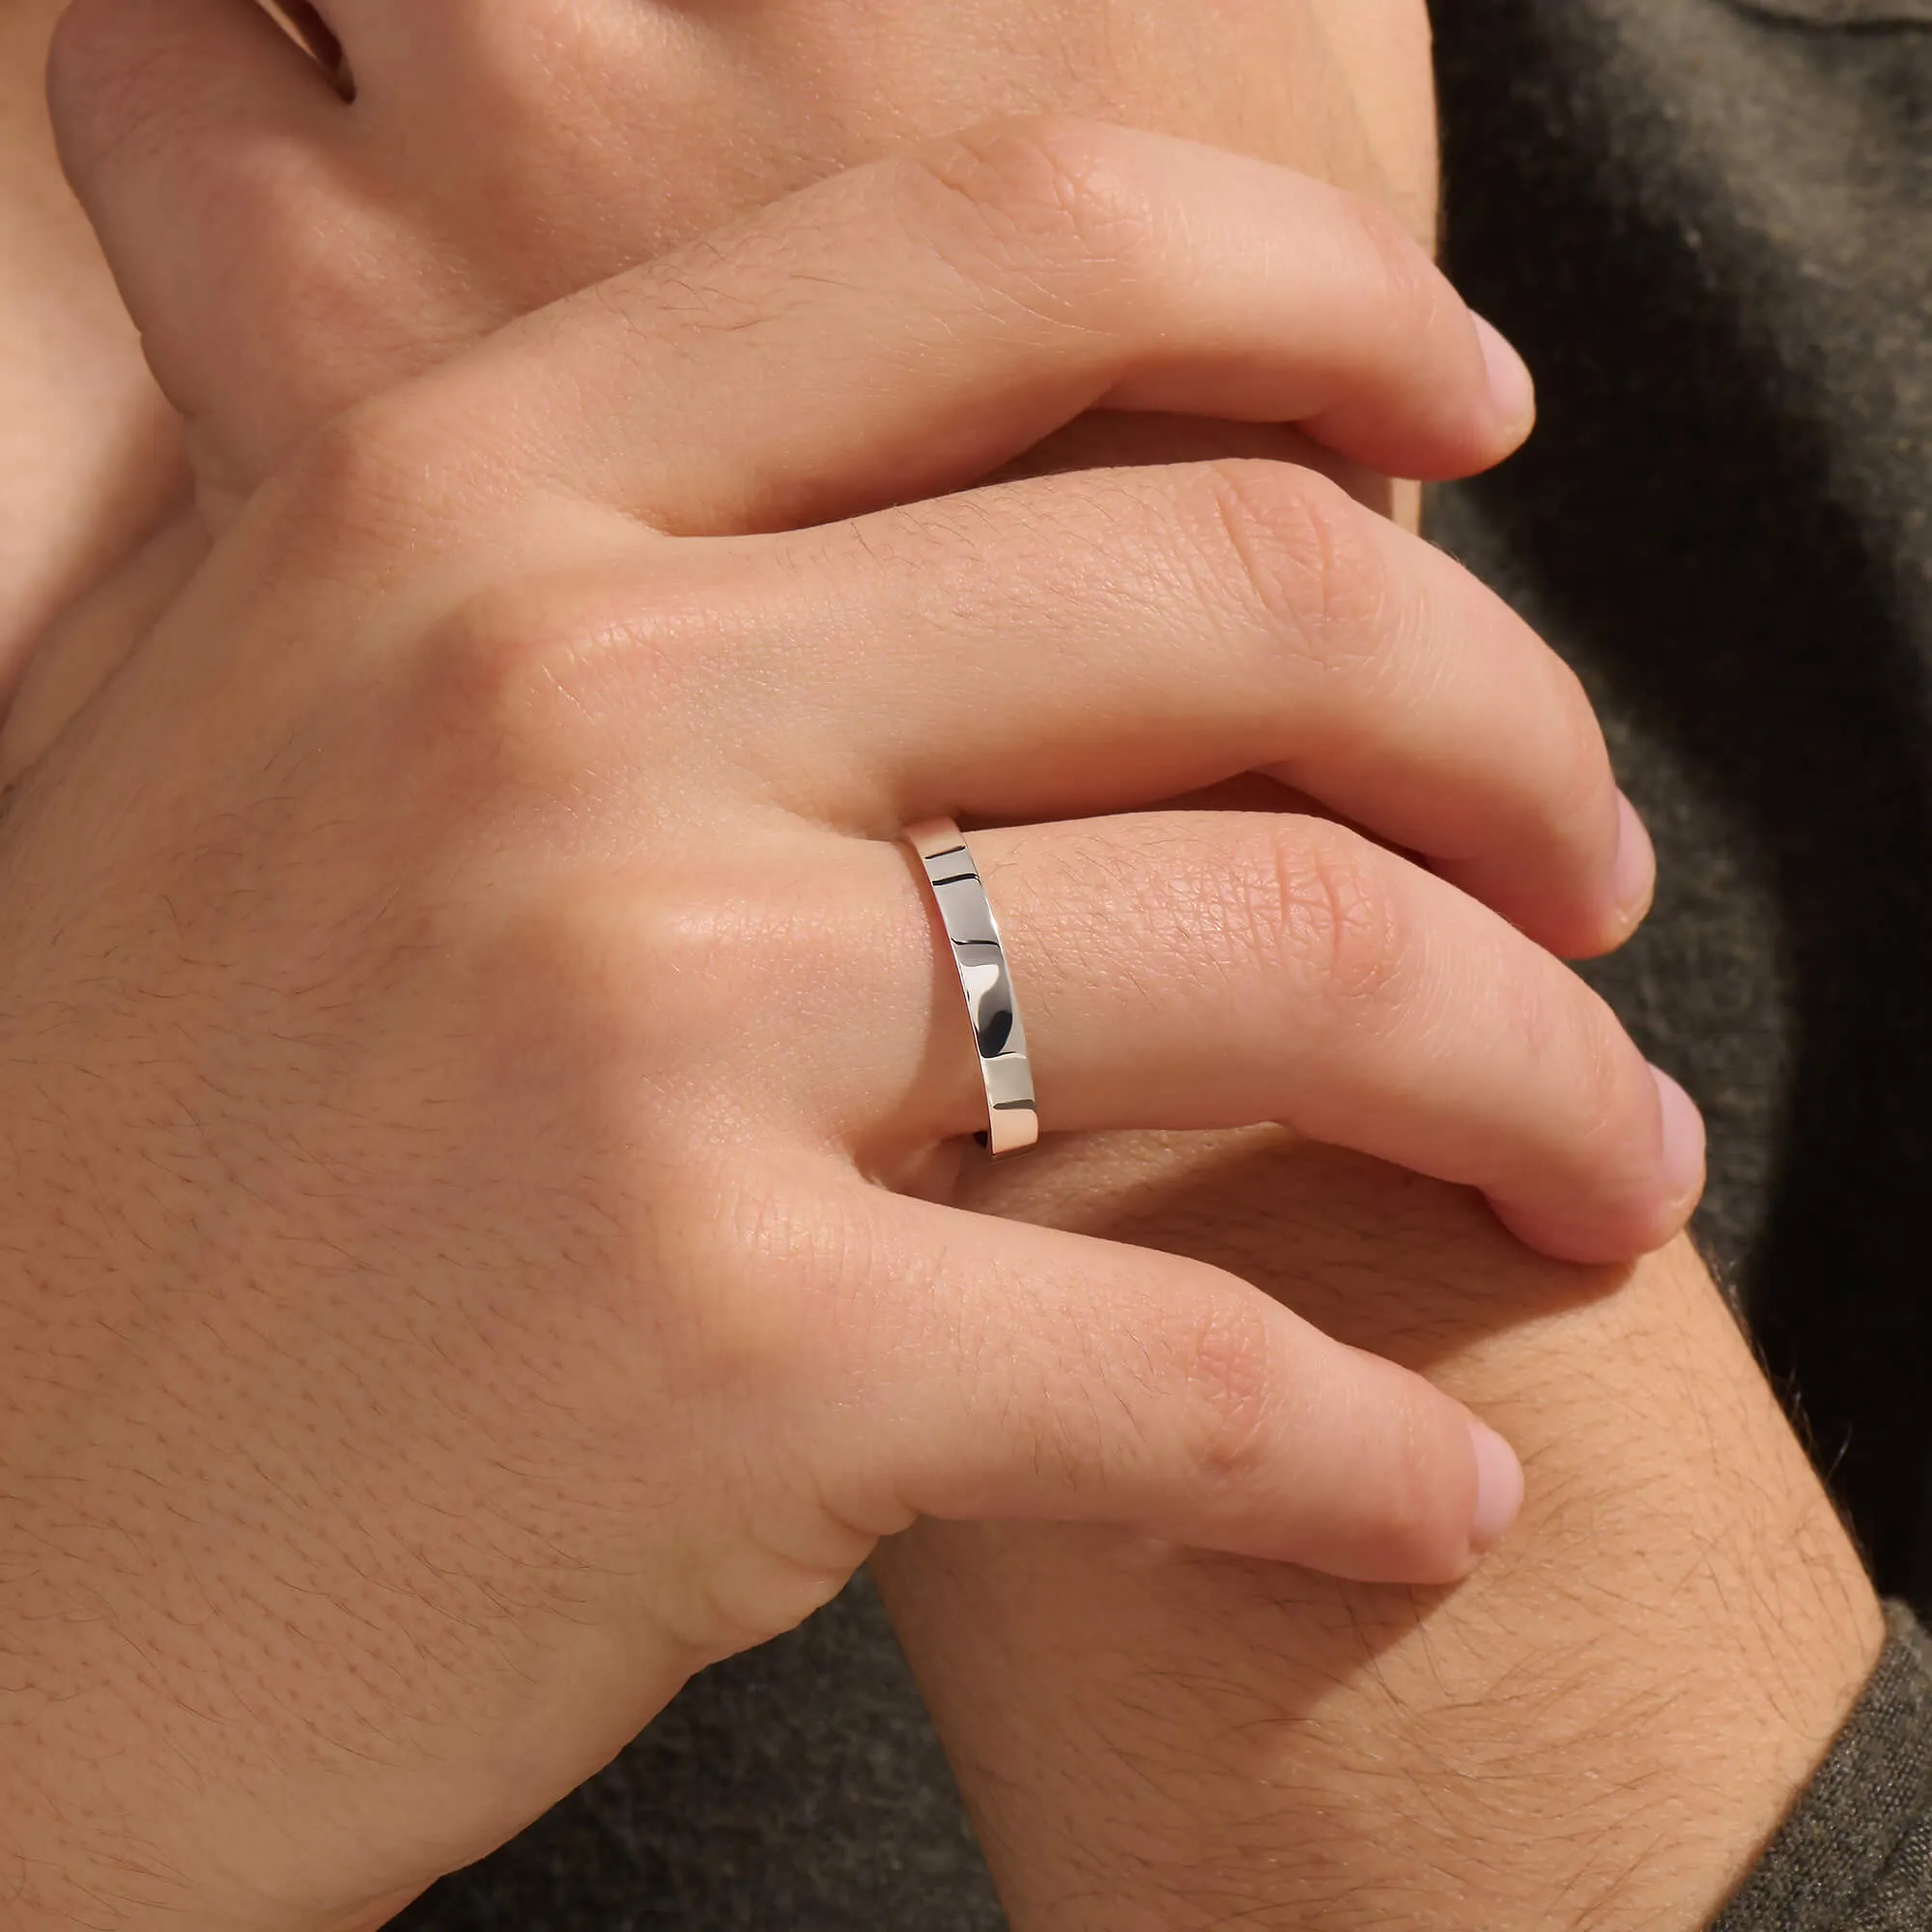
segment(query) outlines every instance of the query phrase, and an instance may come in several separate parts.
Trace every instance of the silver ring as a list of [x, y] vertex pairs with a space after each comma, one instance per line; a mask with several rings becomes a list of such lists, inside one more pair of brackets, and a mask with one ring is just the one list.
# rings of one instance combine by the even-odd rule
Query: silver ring
[[988, 1106], [988, 1129], [980, 1139], [995, 1158], [1025, 1151], [1039, 1139], [1037, 1109], [1026, 1040], [998, 923], [977, 867], [958, 826], [951, 820], [936, 820], [909, 828], [903, 836], [921, 860], [952, 950], [969, 1014]]

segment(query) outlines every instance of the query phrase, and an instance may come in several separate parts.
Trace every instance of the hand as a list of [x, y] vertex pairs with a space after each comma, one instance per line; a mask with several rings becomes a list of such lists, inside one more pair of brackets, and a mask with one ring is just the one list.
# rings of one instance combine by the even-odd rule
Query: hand
[[[541, 7], [499, 19], [413, 17], [400, 34], [380, 11], [335, 10], [365, 85], [352, 115], [314, 66], [252, 9], [88, 0], [71, 14], [56, 75], [68, 152], [173, 392], [189, 415], [212, 489], [244, 497], [268, 461], [334, 408], [439, 356], [544, 287], [619, 251], [623, 233], [660, 234], [676, 198], [640, 170], [615, 190], [579, 151], [626, 97], [665, 83], [635, 47], [619, 55], [637, 21], [628, 4], [554, 20]], [[1578, 903], [1568, 864], [1524, 863], [1533, 844], [1440, 821], [1442, 802], [1487, 781], [1469, 767], [1489, 755], [1483, 740], [1506, 715], [1478, 691], [1464, 725], [1437, 708], [1399, 709], [1378, 728], [1449, 729], [1459, 747], [1409, 745], [1419, 774], [1433, 774], [1395, 814], [1365, 808], [1366, 789], [1388, 790], [1377, 744], [1354, 748], [1355, 774], [1275, 760], [1277, 774], [1328, 808], [1437, 859], [1439, 869], [1560, 953], [1601, 952], [1624, 939], [1647, 907], [1653, 868], [1647, 838], [1628, 807], [1620, 808], [1611, 895], [1590, 888]], [[422, 128], [440, 111], [472, 128], [488, 118], [489, 88], [511, 88], [539, 69], [554, 73], [553, 91], [519, 113], [526, 139], [521, 220], [501, 219], [502, 191], [438, 172], [453, 152], [485, 165], [473, 134], [449, 128], [450, 148], [423, 139]], [[1297, 1117], [1316, 1133], [1394, 1148], [1432, 1172], [1469, 1173], [1466, 1158], [1340, 1119], [1321, 1125], [1319, 1107]], [[1569, 731], [1520, 747], [1536, 813], [1562, 787]], [[1692, 1189], [1700, 1173], [1701, 1130], [1684, 1095], [1663, 1085], [1676, 1174]], [[1504, 1204], [1515, 1227], [1562, 1253], [1622, 1254], [1626, 1237], [1585, 1237]], [[1491, 340], [1506, 413], [1529, 417], [1528, 384], [1508, 350]], [[285, 165], [266, 171], [248, 165], [265, 118], [281, 130]], [[1602, 777], [1593, 729], [1574, 785], [1587, 805]], [[1465, 593], [1435, 558], [1403, 562], [1440, 580], [1450, 609]], [[1328, 45], [1327, 13], [1296, 13], [1311, 45]], [[277, 252], [289, 236], [331, 238], [322, 249], [292, 259]], [[425, 306], [423, 261], [452, 305]], [[16, 768], [34, 732], [17, 723], [7, 749]], [[1472, 840], [1509, 847], [1464, 860], [1453, 848]], [[1433, 631], [1433, 649], [1457, 649], [1454, 626]], [[905, 49], [886, 36], [871, 44], [875, 60]], [[129, 120], [148, 131], [134, 148], [118, 136]], [[835, 8], [820, 24], [833, 31], [851, 16]], [[789, 508], [764, 505], [757, 515], [783, 522]], [[1476, 592], [1487, 617], [1512, 622]]]
[[[983, 0], [967, 10], [918, 0], [835, 0], [703, 14], [657, 0], [520, 0], [515, 8], [328, 6], [361, 88], [350, 106], [247, 0], [75, 0], [62, 23], [53, 84], [69, 169], [113, 245], [121, 280], [173, 397], [189, 417], [202, 498], [218, 523], [291, 444], [335, 412], [436, 363], [518, 315], [697, 237], [819, 177], [895, 150], [908, 138], [1028, 109], [1073, 111], [1235, 148], [1387, 201], [1425, 238], [1436, 206], [1424, 0], [1224, 0], [1208, 11], [1117, 0]], [[203, 520], [189, 516], [64, 620], [42, 645], [0, 738], [0, 785], [37, 759], [198, 561]], [[1368, 501], [1391, 501], [1387, 485], [1280, 430], [1202, 430], [1184, 452], [1173, 424], [1115, 417], [1051, 440], [1034, 466], [1253, 452], [1327, 466]], [[82, 420], [59, 370], [27, 356], [18, 374], [45, 407], [58, 397], [65, 441], [76, 448], [133, 446], [129, 424]], [[39, 487], [13, 519], [23, 529], [68, 513]]]
[[981, 0], [970, 10], [938, 10], [933, 0], [804, 1], [716, 15], [655, 0], [520, 0], [516, 7], [389, 6], [385, 0], [340, 0], [298, 10], [357, 82], [350, 105], [257, 7], [233, 0], [76, 0], [62, 23], [52, 86], [63, 150], [170, 395], [190, 422], [204, 489], [217, 497], [246, 493], [305, 432], [524, 314], [694, 240], [818, 178], [962, 126], [1035, 110], [1075, 113], [1236, 149], [1397, 205], [1414, 233], [1426, 236], [1435, 209], [1427, 17], [1421, 0], [1220, 0], [1213, 8], [1167, 9], [1104, 0]]
[[[4, 838], [5, 1388], [1, 1547], [36, 1552], [0, 1584], [13, 1738], [0, 1804], [38, 1918], [320, 1927], [404, 1893], [512, 1833], [632, 1735], [697, 1663], [795, 1622], [914, 1515], [1077, 1517], [1373, 1577], [1457, 1577], [1515, 1500], [1480, 1487], [1508, 1458], [1421, 1378], [1328, 1343], [1258, 1292], [1201, 1264], [977, 1217], [880, 1188], [978, 1122], [958, 1013], [896, 827], [939, 808], [1037, 819], [1278, 762], [1331, 789], [1355, 776], [1364, 819], [1392, 836], [1455, 829], [1463, 867], [1548, 880], [1562, 918], [1612, 919], [1619, 810], [1600, 741], [1569, 676], [1460, 576], [1304, 473], [1228, 466], [1054, 479], [892, 511], [878, 501], [990, 469], [1090, 403], [1300, 419], [1354, 458], [1429, 470], [1488, 461], [1513, 435], [1478, 332], [1436, 277], [1346, 199], [1270, 168], [1143, 136], [1044, 123], [854, 172], [684, 256], [597, 289], [330, 427], [251, 502], [188, 593], [14, 796]], [[1316, 1116], [1358, 1120], [1480, 1173], [1515, 1216], [1619, 1251], [1663, 1237], [1684, 1212], [1652, 1077], [1599, 1004], [1532, 944], [1444, 882], [1328, 822], [1226, 814], [988, 833], [980, 849], [1014, 937], [1051, 1121], [1069, 1126]], [[1098, 609], [1060, 533], [1098, 530], [1141, 594]], [[1561, 756], [1436, 763], [1471, 718]], [[1122, 911], [1145, 913], [1131, 976], [1097, 971]], [[1419, 690], [1413, 734], [1380, 737], [1400, 688]], [[1469, 642], [1451, 656], [1406, 657], [1440, 627]]]
[[1418, 1368], [1504, 1426], [1529, 1470], [1528, 1500], [1507, 1545], [1461, 1588], [1439, 1593], [1362, 1585], [1067, 1525], [923, 1524], [883, 1547], [872, 1566], [946, 1742], [1014, 1932], [1687, 1932], [1707, 1926], [1809, 1779], [1870, 1674], [1885, 1624], [1855, 1549], [1734, 1317], [1686, 1241], [1608, 1277], [1555, 1266], [1509, 1241], [1467, 1197], [1367, 1161], [1258, 1131], [1137, 1150], [1118, 1137], [997, 1169], [999, 1210], [1210, 1259], [1281, 1295], [1332, 1332]]

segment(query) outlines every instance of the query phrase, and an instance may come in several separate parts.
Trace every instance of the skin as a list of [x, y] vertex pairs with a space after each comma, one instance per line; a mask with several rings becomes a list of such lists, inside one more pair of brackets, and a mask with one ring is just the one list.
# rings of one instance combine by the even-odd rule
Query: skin
[[[177, 10], [95, 5], [71, 14], [54, 77], [69, 164], [104, 237], [164, 387], [185, 415], [204, 514], [218, 528], [282, 455], [333, 412], [483, 334], [506, 313], [596, 273], [690, 214], [701, 168], [668, 201], [640, 168], [621, 200], [609, 191], [612, 133], [647, 118], [624, 107], [625, 65], [651, 54], [636, 13], [521, 8], [468, 25], [483, 74], [542, 74], [546, 102], [503, 101], [498, 118], [550, 129], [549, 152], [526, 156], [548, 200], [447, 171], [408, 83], [444, 43], [424, 15], [337, 14], [356, 92], [354, 107], [250, 6], [197, 0]], [[1602, 749], [1569, 673], [1520, 637], [1513, 656], [1489, 643], [1508, 616], [1428, 553], [1359, 559], [1338, 521], [1278, 502], [1227, 503], [1213, 519], [1236, 526], [1263, 619], [1321, 597], [1342, 612], [1399, 597], [1421, 647], [1406, 672], [1373, 664], [1353, 716], [1386, 718], [1382, 730], [1329, 730], [1341, 753], [1256, 741], [1245, 763], [1410, 851], [1550, 949], [1579, 954], [1615, 945], [1647, 906], [1655, 864], [1635, 814], [1611, 799]], [[1563, 975], [1537, 979], [1510, 948], [1487, 1039], [1431, 976], [1399, 994], [1432, 1030], [1350, 1059], [1339, 1083], [1297, 1069], [1294, 1125], [1483, 1188], [1522, 1236], [1573, 1260], [1611, 1259], [1653, 1246], [1680, 1225], [1702, 1179], [1701, 1127], [1681, 1090], [1659, 1080], [1648, 1150], [1627, 1175], [1628, 1052], [1599, 1045], [1604, 1016]], [[1332, 468], [1440, 473], [1492, 459], [1492, 447], [1446, 421], [1404, 447], [1313, 389], [1279, 410]], [[1266, 327], [1326, 327], [1336, 382], [1346, 345], [1373, 342], [1375, 304], [1349, 313], [1309, 262], [1303, 311], [1277, 310]], [[1448, 901], [1400, 906], [1371, 881], [1365, 906], [1392, 905], [1405, 929], [1439, 923], [1444, 955], [1465, 962], [1449, 984], [1495, 983], [1488, 941], [1456, 929]], [[1131, 732], [1093, 753], [1158, 789], [1188, 790], [1242, 766], [1170, 760]], [[918, 473], [895, 447], [875, 451], [900, 491], [981, 474], [994, 449], [962, 421], [951, 448]], [[1491, 383], [1511, 438], [1527, 426], [1534, 397], [1511, 351], [1483, 331]], [[1120, 406], [1173, 414], [1173, 389], [1110, 390], [1098, 362], [1080, 401], [1115, 404], [1113, 436], [1146, 439]], [[48, 737], [43, 691], [32, 690], [0, 753], [0, 771], [23, 770]], [[1216, 1107], [1167, 1109], [1161, 1125], [1285, 1116], [1277, 1096], [1229, 1094]], [[837, 512], [774, 490], [739, 513], [759, 528]], [[1463, 1043], [1428, 1096], [1407, 1097], [1410, 1065], [1444, 1034]], [[1322, 674], [1274, 697], [1253, 683], [1250, 699], [1303, 715], [1320, 741]], [[966, 788], [988, 745], [941, 792], [952, 811], [999, 817]], [[1155, 577], [1092, 587], [1158, 611], [1168, 600]], [[1459, 712], [1429, 692], [1439, 660], [1469, 667]], [[779, 469], [793, 398], [774, 388], [764, 398]], [[1319, 20], [1304, 18], [1282, 58], [1327, 50]], [[468, 214], [481, 196], [495, 208], [486, 247]], [[1371, 143], [1348, 150], [1355, 173], [1376, 167]], [[1059, 1128], [1109, 1123], [1063, 1107]], [[1072, 461], [1065, 448], [1029, 459], [1035, 469]], [[770, 65], [793, 83], [797, 49]], [[840, 327], [865, 341], [858, 304]], [[1386, 235], [1390, 261], [1418, 259]], [[1406, 731], [1414, 753], [1377, 739]], [[1418, 396], [1440, 377], [1417, 366]], [[1558, 1143], [1577, 1163], [1559, 1178]], [[792, 137], [810, 155], [812, 123]]]
[[[1208, 1562], [1138, 1542], [1002, 1530], [923, 1530], [894, 1552], [890, 1588], [953, 1742], [1018, 1923], [1692, 1923], [1753, 1847], [1829, 1734], [1876, 1646], [1876, 1616], [1855, 1561], [1700, 1272], [1681, 1253], [1619, 1284], [1529, 1263], [1462, 1200], [1378, 1169], [1242, 1143], [1065, 1151], [997, 1197], [1003, 1208], [1223, 1257], [1281, 1294], [1507, 1408], [1556, 1508], [1537, 1503], [1506, 1564], [1445, 1602], [1331, 1591], [1299, 1574]], [[1509, 1804], [1469, 1804], [1471, 1768], [1492, 1782], [1499, 1748], [1534, 1767]], [[1583, 1836], [1569, 1804], [1531, 1801], [1604, 1788]], [[1682, 1721], [1663, 1736], [1630, 1714], [1667, 1700]], [[1392, 1763], [1423, 1769], [1367, 1788], [1361, 1768]], [[1493, 1687], [1526, 1678], [1548, 1693], [1501, 1701]], [[1018, 1709], [1031, 1720], [988, 1730], [985, 1713]], [[1594, 1667], [1580, 1683], [1569, 1662], [1586, 1647]]]
[[[220, 179], [222, 191], [198, 202], [203, 283], [182, 282], [154, 257], [184, 340], [226, 342], [217, 392], [229, 408], [257, 388], [272, 394], [239, 455], [257, 476], [300, 427], [415, 370], [506, 320], [918, 133], [947, 131], [992, 115], [1048, 108], [1121, 120], [1249, 152], [1376, 196], [1425, 241], [1435, 218], [1427, 60], [1387, 61], [1387, 44], [1421, 45], [1421, 0], [1362, 0], [1349, 8], [1220, 0], [1209, 14], [1008, 1], [942, 15], [919, 0], [855, 14], [841, 1], [704, 14], [660, 5], [582, 14], [547, 1], [454, 17], [479, 36], [448, 71], [449, 26], [419, 9], [355, 14], [365, 82], [355, 148], [327, 187], [373, 186], [378, 209], [305, 227], [276, 221], [275, 199], [293, 185], [272, 161], [287, 122], [271, 113], [241, 144], [266, 144], [264, 166], [236, 170], [227, 112], [168, 112], [231, 79], [229, 106], [245, 116], [265, 96], [232, 62], [147, 68], [127, 56], [151, 44], [141, 14], [108, 18], [83, 68], [133, 162], [118, 268], [138, 308], [146, 306], [140, 242], [178, 233], [187, 209], [140, 205], [140, 166], [159, 108], [162, 153], [190, 142], [182, 185]], [[1, 781], [40, 754], [201, 554], [192, 527], [176, 532], [64, 619], [15, 705], [0, 756]], [[71, 384], [59, 359], [22, 359], [45, 442], [103, 450], [159, 410], [117, 315], [107, 314], [128, 391], [112, 404]], [[63, 208], [63, 221], [103, 312], [104, 272], [57, 184], [37, 99], [10, 127], [17, 175]], [[1179, 452], [1170, 438], [1092, 422], [1059, 445], [1067, 458]], [[203, 508], [218, 523], [232, 496], [214, 451], [203, 449], [198, 480]], [[480, 113], [517, 164], [488, 177], [469, 136]], [[72, 516], [22, 476], [16, 518]], [[14, 0], [40, 45], [58, 0]], [[31, 256], [16, 275], [15, 306], [45, 304]], [[1344, 479], [1368, 500], [1390, 501], [1388, 485], [1356, 469]], [[201, 16], [234, 19], [246, 0], [213, 0]], [[194, 127], [224, 132], [210, 153], [194, 153]], [[238, 342], [229, 321], [240, 305], [258, 327]], [[193, 383], [174, 384], [188, 416], [201, 407]], [[440, 124], [445, 99], [465, 103], [452, 125]], [[103, 71], [119, 45], [125, 81]], [[1280, 437], [1232, 447], [1279, 451]], [[1218, 427], [1201, 452], [1232, 446]]]
[[59, 0], [11, 0], [0, 12], [0, 704], [10, 696], [39, 637], [53, 620], [165, 520], [187, 487], [179, 424], [143, 362], [139, 344], [87, 222], [61, 176], [53, 152], [42, 79]]
[[[1439, 1582], [1464, 1576], [1520, 1501], [1509, 1451], [1424, 1378], [1327, 1341], [1265, 1294], [1200, 1264], [888, 1192], [971, 1122], [969, 1083], [941, 1079], [958, 1012], [895, 831], [954, 798], [1025, 827], [985, 840], [1007, 904], [1038, 880], [1037, 983], [1057, 1046], [1040, 1064], [1073, 1124], [1267, 1115], [1321, 1063], [1302, 1046], [1255, 1085], [1267, 1038], [1208, 1041], [1204, 1023], [1245, 1024], [1275, 985], [1301, 995], [1267, 1034], [1333, 1040], [1344, 1089], [1416, 1019], [1472, 1007], [1427, 975], [1463, 949], [1541, 1046], [1526, 1091], [1566, 1101], [1537, 1131], [1464, 1129], [1444, 1141], [1524, 1159], [1525, 1208], [1611, 1242], [1681, 1220], [1651, 1073], [1587, 992], [1477, 900], [1332, 820], [1227, 811], [1059, 823], [1174, 784], [1176, 754], [1237, 775], [1268, 649], [1208, 677], [1205, 645], [1146, 668], [1052, 566], [1057, 533], [1150, 491], [1150, 582], [1185, 582], [1211, 629], [1253, 572], [1216, 492], [1265, 490], [1274, 523], [1304, 513], [1428, 555], [1318, 477], [1230, 463], [1015, 480], [968, 499], [921, 500], [1028, 449], [1089, 404], [1293, 420], [1350, 458], [1455, 469], [1510, 445], [1520, 398], [1428, 260], [1355, 200], [1263, 162], [1099, 125], [1033, 118], [859, 168], [536, 316], [327, 425], [236, 510], [202, 571], [14, 791], [3, 856], [15, 944], [1, 989], [5, 1360], [3, 1544], [37, 1555], [4, 1581], [7, 1846], [26, 1922], [324, 1927], [487, 1850], [595, 1768], [701, 1664], [795, 1624], [916, 1516], [1081, 1520], [1368, 1577]], [[895, 620], [901, 662], [882, 663], [846, 611], [922, 611], [914, 594], [993, 558], [1028, 603], [1064, 596], [1057, 664], [991, 621], [977, 647], [1044, 735], [993, 747], [949, 675], [955, 639]], [[1189, 911], [1233, 902], [1225, 1008], [1194, 1000], [1199, 945], [1119, 988], [1117, 1013], [1050, 973], [1140, 872]], [[1412, 605], [1328, 569], [1299, 593], [1348, 636], [1343, 665], [1405, 646]], [[1613, 906], [1616, 799], [1602, 749], [1572, 895]], [[1370, 678], [1330, 729], [1367, 745], [1386, 682]], [[1520, 638], [1494, 701], [1555, 667]], [[887, 673], [905, 678], [889, 735], [871, 709]], [[1560, 835], [1568, 787], [1521, 822]]]
[[1525, 1454], [1529, 1501], [1508, 1545], [1453, 1593], [1361, 1588], [1105, 1533], [923, 1523], [872, 1565], [951, 1751], [1013, 1924], [1023, 1932], [1194, 1932], [1235, 1924], [1321, 1932], [1617, 1932], [1703, 1926], [1759, 1853], [1858, 1695], [1883, 1638], [1881, 1617], [1856, 1552], [1722, 1301], [1688, 1244], [1612, 1275], [1565, 1271], [1515, 1248], [1465, 1199], [1389, 1170], [1258, 1134], [1180, 1155], [1172, 1146], [1072, 1150], [1002, 1185], [1000, 1208], [1217, 1259], [1353, 1341], [1394, 1353], [1499, 1419]]

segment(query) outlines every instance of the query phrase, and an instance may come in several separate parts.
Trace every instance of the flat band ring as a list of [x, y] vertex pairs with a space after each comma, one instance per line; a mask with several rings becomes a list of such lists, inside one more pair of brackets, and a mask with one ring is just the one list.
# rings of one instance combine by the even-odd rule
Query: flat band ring
[[908, 829], [904, 836], [922, 863], [951, 946], [966, 1002], [987, 1102], [988, 1129], [979, 1138], [996, 1159], [1034, 1148], [1039, 1137], [1037, 1109], [1026, 1040], [998, 923], [972, 855], [956, 823], [936, 819]]

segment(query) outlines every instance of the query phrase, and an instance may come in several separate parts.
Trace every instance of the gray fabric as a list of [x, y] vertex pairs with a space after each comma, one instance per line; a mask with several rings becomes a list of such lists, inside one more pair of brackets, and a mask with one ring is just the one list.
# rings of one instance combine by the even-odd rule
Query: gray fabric
[[[1438, 497], [1435, 528], [1573, 657], [1605, 712], [1629, 787], [1658, 832], [1665, 884], [1650, 929], [1596, 977], [1656, 1057], [1687, 1078], [1714, 1123], [1713, 1193], [1701, 1226], [1797, 1400], [1889, 1589], [1912, 1586], [1932, 1446], [1932, 1295], [1926, 1294], [1925, 1203], [1931, 1197], [1932, 975], [1932, 561], [1924, 526], [1932, 416], [1931, 0], [1436, 0], [1449, 161], [1452, 266], [1476, 299], [1527, 350], [1544, 384], [1544, 425], [1530, 451], [1495, 478]], [[624, 1760], [497, 1859], [442, 1886], [401, 1921], [413, 1932], [626, 1932], [635, 1927], [991, 1932], [1002, 1921], [915, 1691], [871, 1596], [861, 1586], [800, 1635], [701, 1678]], [[1924, 1651], [1901, 1637], [1856, 1730], [1722, 1927], [1724, 1932], [1861, 1932], [1932, 1924], [1932, 1895], [1903, 1814], [1924, 1807]], [[1890, 1847], [1893, 1904], [1847, 1918], [1840, 1843]]]
[[1932, 23], [1932, 0], [1735, 0], [1743, 10], [1774, 18], [1828, 27], [1875, 27]]
[[1579, 668], [1610, 727], [1627, 785], [1659, 833], [1663, 891], [1649, 928], [1594, 976], [1657, 1059], [1685, 1078], [1712, 1118], [1714, 1186], [1701, 1227], [1743, 1294], [1775, 1374], [1794, 1394], [1889, 1594], [1912, 1590], [1932, 1439], [1932, 1330], [1923, 1204], [1932, 1196], [1932, 552], [1925, 520], [1932, 471], [1932, 32], [1915, 26], [1823, 32], [1719, 0], [1440, 0], [1452, 268], [1469, 294], [1523, 347], [1544, 383], [1544, 421], [1522, 458], [1438, 501], [1437, 534], [1497, 583]]
[[1921, 1932], [1932, 1919], [1932, 1642], [1909, 1611], [1894, 1605], [1889, 1646], [1856, 1712], [1822, 1766], [1801, 1809], [1784, 1825], [1763, 1859], [1716, 1922], [1711, 1932]]

